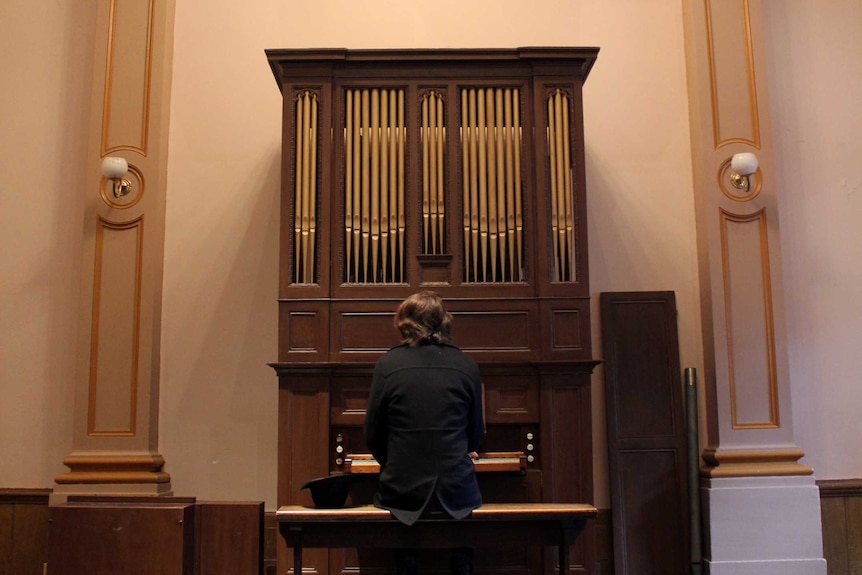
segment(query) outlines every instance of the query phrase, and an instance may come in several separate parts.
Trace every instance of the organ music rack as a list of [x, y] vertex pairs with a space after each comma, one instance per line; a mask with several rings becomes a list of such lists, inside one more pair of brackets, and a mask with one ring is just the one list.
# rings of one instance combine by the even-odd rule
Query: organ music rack
[[[589, 502], [593, 501], [590, 375], [595, 365], [591, 348], [582, 98], [582, 87], [597, 56], [598, 48], [520, 48], [477, 50], [267, 50], [266, 55], [282, 95], [282, 171], [278, 361], [272, 364], [279, 378], [278, 505], [313, 504], [300, 486], [308, 479], [347, 471], [366, 450], [361, 428], [374, 361], [399, 340], [391, 319], [398, 302], [415, 291], [430, 289], [440, 293], [453, 317], [453, 340], [479, 362], [485, 388], [487, 435], [482, 449], [489, 457], [517, 458], [517, 469], [507, 464], [479, 475], [485, 502]], [[553, 573], [553, 554], [509, 548], [478, 556], [477, 572], [503, 570], [521, 574]], [[310, 551], [306, 559], [320, 575], [337, 575], [349, 569], [384, 573], [389, 564], [371, 553], [348, 549]], [[573, 548], [571, 572], [590, 573], [595, 560], [590, 526]], [[369, 503], [374, 483], [357, 482], [351, 494], [354, 503]], [[279, 541], [279, 573], [286, 573], [290, 563], [288, 549]]]

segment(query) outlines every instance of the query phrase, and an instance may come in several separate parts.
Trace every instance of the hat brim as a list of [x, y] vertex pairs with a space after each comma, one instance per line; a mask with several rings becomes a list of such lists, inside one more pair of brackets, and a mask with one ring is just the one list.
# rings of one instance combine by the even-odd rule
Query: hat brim
[[304, 483], [300, 489], [309, 489], [315, 506], [319, 508], [341, 508], [345, 506], [348, 497], [351, 484], [360, 478], [352, 474], [341, 474], [312, 479]]

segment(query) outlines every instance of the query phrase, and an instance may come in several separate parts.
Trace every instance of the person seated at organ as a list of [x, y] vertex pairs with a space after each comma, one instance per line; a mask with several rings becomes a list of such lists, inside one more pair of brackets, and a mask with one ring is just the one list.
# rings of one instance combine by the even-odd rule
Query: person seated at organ
[[[407, 525], [412, 525], [422, 514], [432, 510], [442, 510], [457, 520], [466, 517], [483, 503], [473, 463], [485, 432], [480, 374], [477, 363], [450, 341], [452, 318], [435, 292], [423, 291], [410, 296], [398, 306], [394, 322], [402, 337], [402, 342], [382, 356], [375, 365], [364, 427], [368, 448], [380, 465], [380, 477], [373, 504], [390, 511], [395, 518]], [[466, 575], [472, 572], [474, 549], [452, 549], [449, 570], [455, 575]], [[398, 549], [396, 553], [396, 567], [398, 575], [413, 575], [417, 572], [416, 549]]]

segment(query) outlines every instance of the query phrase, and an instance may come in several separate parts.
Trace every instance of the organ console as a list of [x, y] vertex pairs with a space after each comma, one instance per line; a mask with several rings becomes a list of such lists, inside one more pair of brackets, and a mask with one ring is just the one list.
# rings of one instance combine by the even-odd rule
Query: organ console
[[[429, 289], [440, 293], [453, 317], [453, 341], [478, 361], [483, 376], [487, 434], [476, 466], [485, 502], [589, 503], [593, 500], [590, 375], [597, 362], [592, 359], [588, 270], [582, 87], [597, 56], [597, 48], [521, 48], [486, 50], [267, 50], [266, 55], [282, 95], [282, 172], [278, 360], [272, 364], [278, 376], [278, 505], [311, 505], [310, 495], [299, 487], [312, 478], [337, 473], [374, 474], [379, 468], [364, 446], [363, 419], [374, 361], [399, 340], [391, 318], [398, 303], [414, 291]], [[390, 562], [370, 551], [351, 549], [347, 540], [344, 549], [310, 550], [303, 560], [321, 575], [337, 575], [349, 570], [386, 573]], [[555, 554], [510, 545], [477, 556], [477, 571], [505, 570], [524, 575], [554, 572]], [[570, 572], [590, 573], [595, 560], [590, 526], [573, 547]], [[352, 485], [351, 504], [369, 503], [375, 485], [372, 480]], [[278, 550], [279, 573], [286, 573], [292, 561], [283, 543]]]

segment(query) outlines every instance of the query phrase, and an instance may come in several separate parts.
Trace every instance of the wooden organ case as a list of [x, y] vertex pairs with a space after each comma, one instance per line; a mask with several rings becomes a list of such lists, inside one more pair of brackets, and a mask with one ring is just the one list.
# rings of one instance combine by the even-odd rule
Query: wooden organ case
[[[486, 502], [593, 502], [590, 375], [594, 367], [591, 348], [582, 100], [582, 86], [598, 54], [598, 48], [522, 48], [483, 50], [269, 50], [265, 52], [283, 97], [283, 122], [278, 361], [272, 364], [279, 380], [278, 504], [313, 505], [308, 491], [299, 489], [307, 480], [335, 473], [358, 472], [366, 456], [362, 425], [374, 361], [400, 339], [391, 321], [401, 299], [421, 289], [439, 292], [453, 316], [453, 341], [478, 361], [484, 381], [487, 434], [477, 469]], [[554, 573], [555, 554], [534, 549], [503, 548], [477, 554], [477, 571], [522, 574]], [[348, 570], [385, 573], [391, 565], [386, 556], [349, 548], [309, 552], [306, 560], [322, 575], [341, 575]], [[573, 547], [571, 572], [591, 573], [595, 562], [593, 530], [589, 527]], [[376, 485], [359, 480], [351, 490], [352, 503], [369, 503]], [[279, 573], [287, 573], [291, 563], [285, 546], [279, 541]]]

